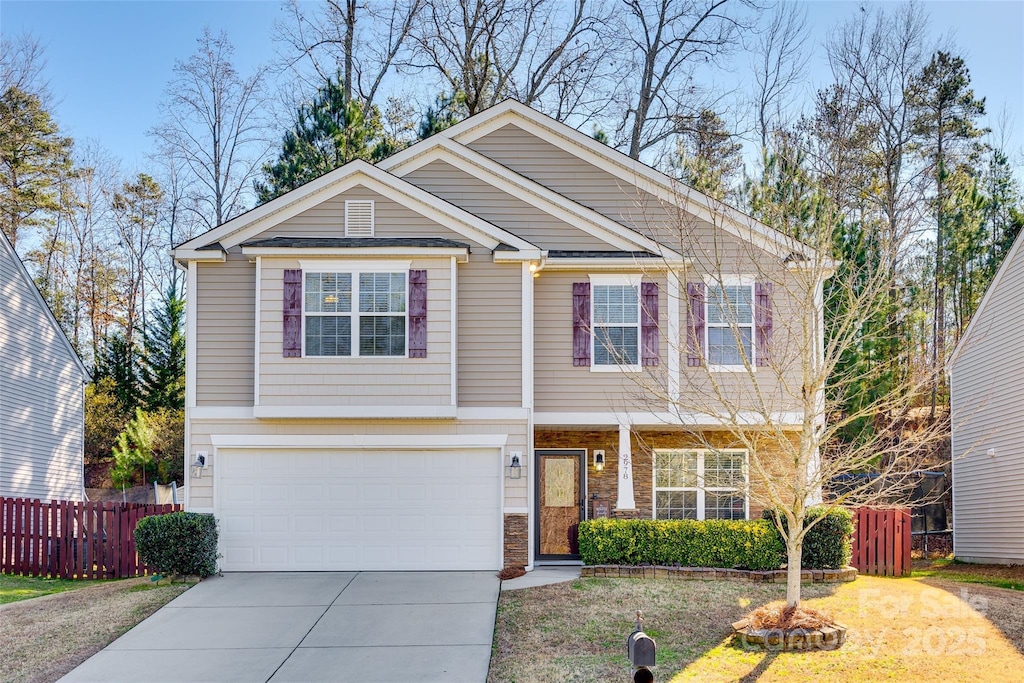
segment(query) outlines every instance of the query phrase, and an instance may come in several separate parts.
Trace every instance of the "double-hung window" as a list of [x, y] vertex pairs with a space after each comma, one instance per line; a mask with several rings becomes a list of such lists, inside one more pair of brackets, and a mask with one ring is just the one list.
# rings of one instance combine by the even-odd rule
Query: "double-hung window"
[[748, 364], [754, 365], [754, 311], [753, 284], [712, 283], [707, 286], [707, 310], [706, 314], [707, 356], [709, 366], [728, 368], [744, 367], [744, 358]]
[[740, 450], [656, 450], [654, 454], [654, 518], [659, 519], [715, 519], [738, 520], [746, 519], [748, 511], [747, 494], [747, 452]]
[[640, 312], [639, 279], [628, 279], [612, 276], [607, 277], [591, 276], [592, 289], [593, 368], [640, 367]]
[[405, 272], [306, 272], [304, 286], [304, 347], [306, 356], [371, 356], [402, 357], [406, 355], [407, 343], [407, 281]]

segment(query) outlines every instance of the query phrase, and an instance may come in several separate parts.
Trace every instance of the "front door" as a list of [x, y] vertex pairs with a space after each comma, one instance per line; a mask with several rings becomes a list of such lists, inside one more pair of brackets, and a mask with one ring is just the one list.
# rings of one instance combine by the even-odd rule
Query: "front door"
[[537, 559], [578, 559], [578, 529], [585, 503], [585, 485], [583, 480], [585, 451], [573, 450], [540, 450], [536, 452], [537, 530]]

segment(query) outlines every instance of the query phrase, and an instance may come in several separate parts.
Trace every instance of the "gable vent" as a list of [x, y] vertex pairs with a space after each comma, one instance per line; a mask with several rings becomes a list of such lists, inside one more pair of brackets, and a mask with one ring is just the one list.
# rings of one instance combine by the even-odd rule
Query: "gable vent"
[[345, 237], [374, 237], [374, 200], [345, 200]]

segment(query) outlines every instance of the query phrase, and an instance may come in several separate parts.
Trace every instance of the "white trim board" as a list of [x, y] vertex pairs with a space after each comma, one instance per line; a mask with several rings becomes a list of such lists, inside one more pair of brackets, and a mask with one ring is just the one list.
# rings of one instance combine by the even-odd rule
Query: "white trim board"
[[266, 405], [254, 406], [253, 413], [255, 418], [330, 419], [429, 419], [455, 420], [457, 413], [456, 406], [446, 405], [400, 406], [345, 405], [331, 406], [270, 406]]
[[450, 435], [233, 435], [210, 435], [211, 444], [219, 449], [260, 448], [343, 449], [411, 449], [442, 450], [452, 448], [504, 448], [508, 438], [507, 434]]

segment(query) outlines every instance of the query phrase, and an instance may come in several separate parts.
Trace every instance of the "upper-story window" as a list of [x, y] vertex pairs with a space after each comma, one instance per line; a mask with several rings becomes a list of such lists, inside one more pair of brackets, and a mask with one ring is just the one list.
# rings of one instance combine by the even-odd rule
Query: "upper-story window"
[[305, 272], [304, 293], [304, 347], [306, 356], [405, 356], [407, 345], [407, 293], [406, 272], [375, 272], [355, 273]]
[[640, 311], [639, 284], [601, 284], [594, 282], [592, 290], [593, 320], [593, 363], [595, 367], [624, 366], [630, 367], [639, 365]]
[[706, 313], [707, 355], [709, 365], [723, 367], [744, 367], [744, 358], [749, 363], [753, 363], [754, 317], [754, 284], [734, 284], [712, 283], [707, 286]]

